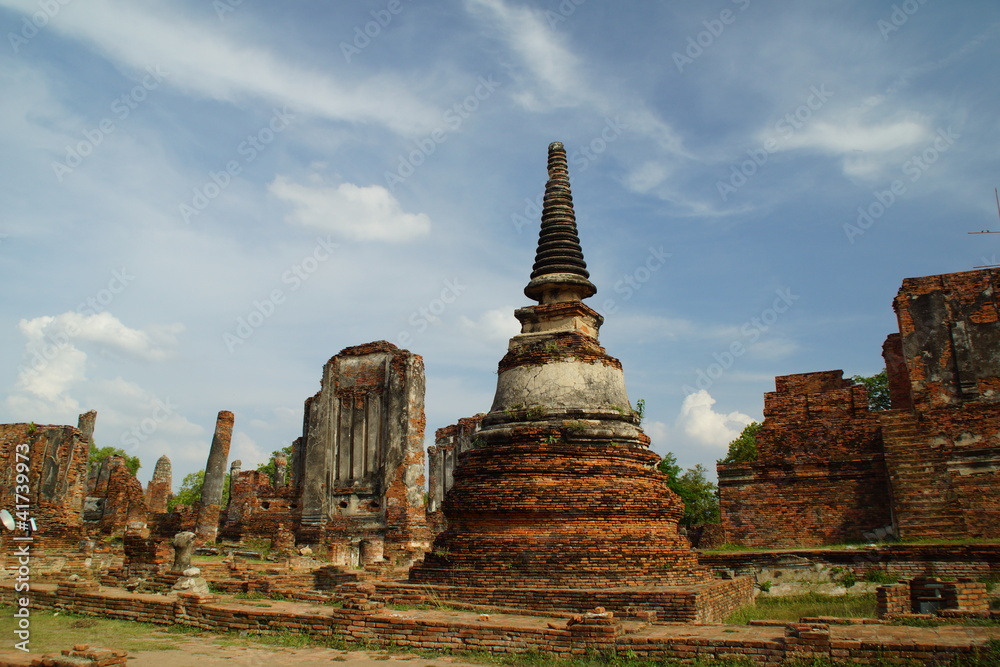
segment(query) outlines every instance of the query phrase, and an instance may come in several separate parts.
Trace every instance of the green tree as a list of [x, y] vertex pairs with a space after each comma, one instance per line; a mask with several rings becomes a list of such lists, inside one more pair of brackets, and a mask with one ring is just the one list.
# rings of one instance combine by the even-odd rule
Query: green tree
[[720, 519], [719, 501], [716, 485], [707, 479], [706, 470], [700, 463], [682, 473], [673, 453], [668, 452], [658, 464], [659, 471], [668, 477], [667, 486], [683, 500], [685, 509], [681, 523], [687, 526], [706, 523], [718, 523]]
[[[181, 505], [192, 506], [201, 499], [202, 489], [204, 482], [205, 470], [200, 470], [186, 475], [182, 481], [179, 491], [168, 500], [167, 510], [170, 512], [174, 510], [176, 506]], [[224, 478], [222, 499], [220, 506], [224, 508], [228, 503], [229, 497], [230, 475], [227, 473]]]
[[872, 376], [865, 376], [857, 375], [850, 377], [854, 382], [862, 384], [866, 387], [868, 393], [869, 409], [873, 411], [889, 410], [891, 406], [888, 384], [887, 371], [885, 367], [879, 372]]
[[290, 484], [291, 472], [291, 460], [292, 446], [289, 445], [279, 450], [273, 451], [266, 463], [258, 465], [257, 470], [264, 472], [273, 483], [275, 472], [274, 458], [278, 456], [284, 457], [288, 463], [286, 467], [284, 482], [286, 486]]
[[717, 461], [720, 464], [744, 463], [757, 461], [757, 436], [761, 426], [760, 422], [753, 421], [745, 426], [743, 430], [738, 437], [729, 443], [726, 457]]
[[89, 463], [91, 471], [95, 469], [99, 470], [105, 460], [109, 458], [113, 455], [119, 455], [124, 457], [126, 466], [134, 476], [140, 468], [141, 464], [139, 457], [127, 455], [123, 449], [107, 446], [105, 447], [91, 447], [89, 455]]

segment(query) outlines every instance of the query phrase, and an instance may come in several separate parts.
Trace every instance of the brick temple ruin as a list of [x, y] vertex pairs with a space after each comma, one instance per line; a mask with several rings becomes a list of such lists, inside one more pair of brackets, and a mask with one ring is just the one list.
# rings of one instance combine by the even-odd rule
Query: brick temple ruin
[[496, 394], [491, 410], [481, 421], [472, 446], [460, 454], [442, 508], [447, 525], [422, 561], [410, 569], [410, 583], [460, 588], [462, 597], [485, 599], [499, 589], [507, 599], [518, 594], [557, 609], [576, 609], [582, 598], [591, 598], [611, 586], [638, 605], [656, 605], [667, 598], [699, 620], [714, 620], [751, 600], [746, 580], [716, 580], [712, 572], [700, 566], [687, 538], [677, 531], [684, 506], [655, 467], [659, 457], [648, 449], [649, 442], [628, 399], [621, 364], [597, 343], [603, 318], [583, 302], [595, 294], [579, 242], [564, 150], [560, 142], [549, 146], [548, 173], [537, 252], [525, 295], [538, 303], [514, 311], [522, 326], [499, 364]]
[[758, 456], [756, 462], [718, 465], [724, 541], [757, 547], [811, 546], [861, 540], [876, 541], [888, 534], [904, 539], [1000, 538], [1000, 269], [983, 270], [905, 279], [893, 302], [900, 332], [889, 335], [883, 346], [892, 410], [869, 411], [865, 388], [843, 379], [841, 370], [776, 377], [776, 391], [765, 395], [764, 420], [758, 436]]
[[[19, 517], [13, 534], [31, 536], [33, 605], [38, 608], [265, 633], [293, 631], [439, 648], [473, 648], [509, 652], [544, 650], [570, 655], [594, 650], [680, 658], [744, 655], [776, 663], [798, 657], [908, 657], [915, 641], [937, 656], [965, 654], [1000, 630], [950, 643], [931, 637], [876, 639], [814, 619], [748, 631], [741, 626], [684, 626], [672, 634], [669, 624], [716, 622], [753, 599], [758, 553], [698, 554], [679, 530], [682, 501], [668, 489], [626, 391], [622, 365], [597, 342], [603, 318], [584, 302], [595, 294], [578, 236], [564, 147], [549, 146], [547, 183], [535, 262], [524, 294], [537, 303], [514, 311], [521, 325], [500, 362], [491, 409], [437, 430], [425, 460], [424, 370], [422, 357], [383, 341], [345, 348], [324, 364], [319, 391], [304, 403], [302, 435], [265, 470], [244, 470], [241, 461], [228, 461], [235, 415], [220, 410], [207, 456], [202, 499], [167, 511], [173, 482], [170, 458], [161, 456], [145, 489], [119, 455], [90, 470], [96, 412], [84, 413], [77, 426], [0, 424], [0, 508], [17, 507], [24, 486], [35, 529]], [[1000, 537], [1000, 320], [997, 302], [1000, 270], [990, 270], [906, 279], [894, 303], [900, 327], [883, 345], [893, 409], [872, 413], [864, 387], [833, 371], [780, 376], [765, 401], [756, 462], [719, 466], [723, 540], [756, 547], [820, 545], [859, 539]], [[874, 567], [909, 580], [879, 588], [879, 614], [890, 617], [938, 603], [941, 616], [988, 615], [979, 576], [1000, 576], [1000, 546], [992, 545], [904, 545], [796, 552], [798, 560], [852, 571], [859, 577]], [[226, 558], [199, 562], [201, 590], [179, 590], [180, 546], [192, 543]], [[385, 611], [387, 603], [429, 605], [444, 602], [469, 611], [469, 618], [447, 622]], [[0, 531], [0, 600], [11, 604], [16, 563], [11, 532]], [[240, 608], [219, 595], [238, 592], [277, 595], [296, 601], [278, 611]], [[227, 468], [229, 503], [222, 502]]]

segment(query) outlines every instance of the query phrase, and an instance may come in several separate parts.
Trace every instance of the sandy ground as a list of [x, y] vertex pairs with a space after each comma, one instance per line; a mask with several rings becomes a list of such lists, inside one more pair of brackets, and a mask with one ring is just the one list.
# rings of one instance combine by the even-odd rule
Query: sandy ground
[[[431, 657], [396, 651], [361, 650], [349, 651], [325, 648], [284, 648], [255, 644], [223, 645], [216, 643], [209, 637], [180, 637], [170, 634], [168, 643], [181, 648], [172, 650], [154, 650], [130, 652], [128, 662], [131, 667], [249, 667], [317, 666], [344, 665], [354, 667], [483, 667], [482, 663], [475, 663], [445, 656]], [[17, 651], [0, 650], [0, 663], [30, 665], [32, 659], [41, 656]]]
[[377, 651], [348, 651], [324, 648], [282, 648], [255, 644], [228, 646], [216, 644], [211, 638], [179, 638], [173, 634], [171, 642], [181, 646], [181, 650], [149, 651], [130, 653], [129, 665], [136, 667], [212, 667], [225, 665], [232, 667], [270, 667], [322, 665], [326, 666], [339, 664], [360, 667], [484, 667], [480, 664], [447, 657], [430, 658], [410, 653]]

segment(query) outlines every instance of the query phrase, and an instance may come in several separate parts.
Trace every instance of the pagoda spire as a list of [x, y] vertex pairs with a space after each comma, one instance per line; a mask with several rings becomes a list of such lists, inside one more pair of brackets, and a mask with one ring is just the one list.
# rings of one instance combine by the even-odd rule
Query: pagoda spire
[[578, 235], [568, 172], [568, 164], [565, 149], [561, 142], [552, 142], [548, 149], [548, 179], [545, 191], [537, 251], [529, 283], [524, 290], [525, 295], [542, 303], [554, 303], [580, 301], [595, 294], [597, 289], [590, 281]]

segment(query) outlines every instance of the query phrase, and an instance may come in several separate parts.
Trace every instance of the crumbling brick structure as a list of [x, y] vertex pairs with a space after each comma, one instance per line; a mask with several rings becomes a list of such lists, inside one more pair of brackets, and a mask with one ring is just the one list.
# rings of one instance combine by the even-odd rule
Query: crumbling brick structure
[[293, 446], [293, 486], [300, 489], [301, 519], [297, 537], [299, 542], [321, 546], [333, 541], [352, 550], [367, 552], [369, 560], [376, 560], [383, 552], [386, 558], [408, 562], [429, 545], [424, 498], [424, 375], [422, 358], [383, 340], [342, 350], [325, 364], [320, 392], [306, 401], [303, 436]]
[[[81, 415], [78, 427], [59, 425], [38, 425], [31, 423], [0, 424], [0, 509], [7, 509], [17, 521], [14, 533], [0, 530], [0, 566], [4, 556], [15, 553], [13, 536], [32, 536], [31, 549], [39, 566], [41, 556], [71, 557], [75, 554], [81, 555], [78, 544], [83, 535], [81, 515], [87, 483], [88, 461], [95, 412]], [[34, 519], [36, 529], [30, 530], [30, 519]]]
[[146, 489], [146, 499], [150, 512], [157, 513], [167, 513], [167, 505], [172, 493], [172, 468], [170, 459], [164, 454], [157, 460], [154, 470], [153, 476]]
[[880, 425], [874, 413], [869, 410], [866, 388], [843, 378], [842, 370], [782, 376], [775, 378], [776, 391], [765, 394], [764, 421], [757, 437], [758, 458], [754, 463], [718, 465], [722, 520], [727, 540], [748, 546], [767, 547], [813, 546], [862, 539], [866, 533], [892, 524], [890, 504]]
[[472, 448], [478, 443], [476, 437], [486, 413], [480, 413], [471, 417], [459, 419], [457, 423], [438, 429], [435, 433], [435, 444], [428, 448], [428, 468], [429, 472], [428, 491], [428, 513], [438, 513], [446, 493], [453, 485], [453, 473], [459, 454]]
[[903, 539], [931, 539], [1000, 536], [1000, 309], [998, 305], [1000, 269], [985, 270], [905, 279], [893, 304], [899, 324], [899, 333], [890, 335], [883, 346], [892, 410], [868, 412], [863, 388], [841, 379], [841, 371], [776, 377], [776, 392], [765, 395], [765, 420], [758, 438], [758, 459], [755, 463], [718, 465], [722, 518], [728, 540], [751, 546], [767, 547], [817, 545], [860, 539], [892, 527], [890, 532]]
[[892, 410], [881, 415], [886, 459], [890, 470], [897, 525], [901, 538], [1000, 537], [1000, 314], [1000, 269], [983, 270], [905, 279], [893, 304], [899, 324], [899, 335], [890, 335], [883, 348], [889, 375]]

